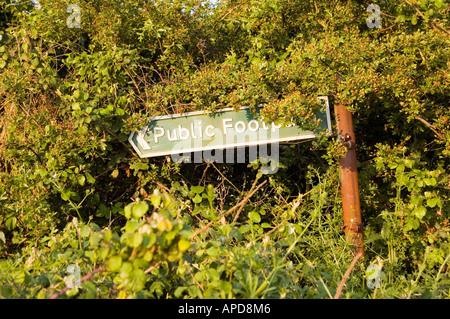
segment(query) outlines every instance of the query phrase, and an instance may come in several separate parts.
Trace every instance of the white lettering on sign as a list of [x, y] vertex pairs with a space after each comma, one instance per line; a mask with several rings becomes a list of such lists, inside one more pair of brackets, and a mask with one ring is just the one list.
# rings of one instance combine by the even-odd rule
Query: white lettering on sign
[[[155, 127], [154, 131], [152, 132], [154, 133], [155, 143], [158, 143], [158, 139], [159, 137], [163, 137], [165, 132], [165, 130], [163, 128], [159, 127]], [[158, 129], [160, 133], [158, 134], [157, 134], [156, 130], [157, 132]]]
[[[259, 125], [258, 121], [254, 120], [252, 120], [248, 123], [248, 127], [250, 131], [255, 132], [259, 129]], [[254, 124], [254, 127], [251, 126]]]
[[223, 119], [223, 131], [225, 135], [228, 134], [227, 128], [230, 128], [234, 126], [231, 124], [228, 125], [226, 122], [229, 122], [233, 120], [230, 118], [226, 119]]
[[[207, 125], [203, 132], [202, 121], [195, 121], [189, 124], [189, 129], [179, 124], [177, 128], [169, 129], [165, 129], [162, 127], [155, 127], [153, 130], [153, 137], [154, 143], [159, 143], [161, 138], [167, 134], [167, 139], [171, 142], [193, 139], [202, 139], [204, 134], [207, 137], [212, 137], [216, 135], [216, 127], [213, 125]], [[236, 134], [252, 134], [260, 130], [261, 133], [270, 129], [273, 133], [282, 127], [282, 124], [275, 124], [274, 122], [270, 123], [270, 127], [264, 122], [253, 119], [247, 123], [243, 121], [238, 121], [234, 124], [232, 118], [227, 118], [222, 120], [222, 131], [225, 136], [234, 131]], [[150, 145], [144, 140], [145, 133], [149, 130], [146, 125], [138, 134], [138, 143], [145, 149], [151, 149]], [[296, 125], [291, 123], [285, 127], [295, 126]]]
[[215, 136], [217, 134], [214, 132], [210, 132], [215, 129], [214, 128], [214, 126], [213, 125], [209, 125], [205, 128], [205, 132], [206, 136], [211, 137]]

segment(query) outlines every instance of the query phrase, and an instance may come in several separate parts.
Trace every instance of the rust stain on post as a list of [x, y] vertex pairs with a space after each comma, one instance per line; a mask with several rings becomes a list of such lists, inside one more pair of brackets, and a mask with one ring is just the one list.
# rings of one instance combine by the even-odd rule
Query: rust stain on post
[[339, 137], [343, 143], [347, 148], [347, 155], [339, 160], [340, 166], [340, 176], [344, 224], [344, 230], [347, 238], [355, 247], [355, 253], [360, 253], [364, 257], [363, 240], [363, 230], [361, 214], [357, 172], [356, 149], [356, 142], [353, 127], [352, 114], [342, 105], [336, 105], [335, 112]]

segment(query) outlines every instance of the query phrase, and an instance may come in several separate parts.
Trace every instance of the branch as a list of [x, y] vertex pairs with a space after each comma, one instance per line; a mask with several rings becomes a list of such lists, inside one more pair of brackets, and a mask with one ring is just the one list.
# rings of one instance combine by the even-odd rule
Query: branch
[[343, 277], [338, 288], [334, 297], [334, 299], [339, 299], [340, 296], [342, 292], [343, 287], [356, 263], [362, 255], [361, 253], [358, 253], [354, 258]]
[[[252, 197], [254, 193], [260, 189], [265, 183], [266, 185], [267, 180], [257, 186], [254, 190], [250, 191], [244, 199], [224, 213], [218, 216], [217, 219], [218, 220], [227, 215], [231, 213], [242, 206]], [[201, 229], [195, 232], [191, 237], [191, 239], [195, 238], [195, 237], [209, 228], [214, 222], [215, 221], [211, 221], [207, 224]]]
[[[244, 209], [245, 205], [241, 205], [236, 214], [233, 220], [233, 223], [236, 222], [239, 216], [243, 209]], [[251, 193], [255, 187], [258, 180], [258, 178], [256, 178], [251, 187], [249, 192]], [[249, 199], [248, 197], [246, 201]]]
[[214, 164], [215, 163], [211, 163], [212, 165], [221, 176], [223, 179], [230, 183], [233, 187], [234, 188], [240, 193], [240, 191], [230, 180], [225, 177], [222, 173]]
[[443, 139], [444, 138], [442, 134], [438, 132], [435, 126], [429, 123], [429, 122], [422, 118], [416, 115], [414, 115], [414, 117], [423, 123], [427, 126], [441, 139]]

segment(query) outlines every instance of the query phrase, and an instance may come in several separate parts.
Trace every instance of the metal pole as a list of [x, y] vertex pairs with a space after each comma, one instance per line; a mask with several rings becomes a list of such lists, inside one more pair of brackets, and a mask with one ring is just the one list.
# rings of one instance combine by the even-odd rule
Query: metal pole
[[364, 257], [363, 240], [363, 228], [360, 207], [360, 203], [357, 172], [356, 149], [355, 136], [353, 128], [352, 113], [348, 111], [344, 105], [336, 105], [335, 112], [337, 123], [338, 133], [338, 137], [342, 143], [346, 146], [347, 152], [345, 156], [339, 160], [340, 168], [340, 177], [342, 200], [343, 209], [344, 229], [347, 240], [355, 246], [355, 254], [361, 253]]

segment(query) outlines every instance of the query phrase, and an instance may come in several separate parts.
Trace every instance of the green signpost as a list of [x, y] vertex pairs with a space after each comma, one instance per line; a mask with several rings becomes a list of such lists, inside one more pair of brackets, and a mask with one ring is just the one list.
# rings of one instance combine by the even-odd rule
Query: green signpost
[[[154, 117], [141, 130], [132, 132], [129, 137], [129, 141], [134, 149], [141, 158], [211, 150], [225, 149], [301, 140], [310, 140], [316, 138], [316, 132], [305, 130], [292, 123], [280, 125], [265, 122], [259, 113], [259, 108], [255, 114], [248, 108], [242, 108], [238, 110], [227, 108], [212, 113], [208, 113], [204, 111]], [[319, 129], [325, 129], [331, 135], [331, 126], [329, 106], [327, 97], [318, 97], [323, 101], [322, 108], [317, 116], [321, 120]]]

